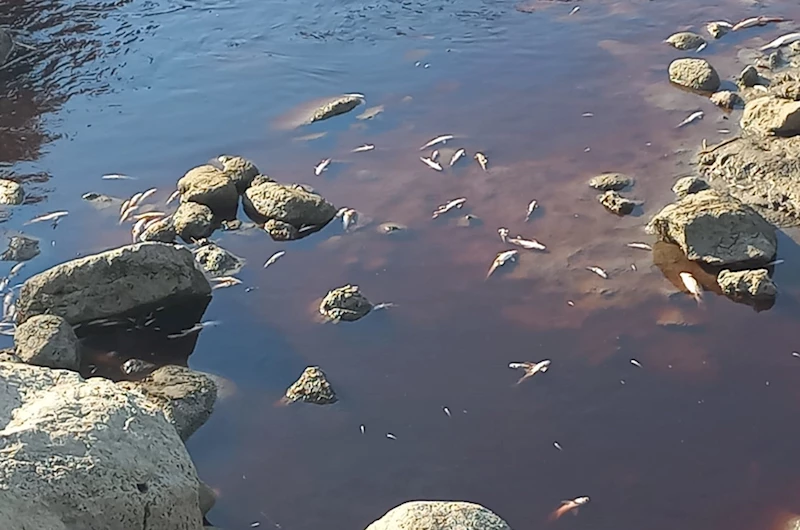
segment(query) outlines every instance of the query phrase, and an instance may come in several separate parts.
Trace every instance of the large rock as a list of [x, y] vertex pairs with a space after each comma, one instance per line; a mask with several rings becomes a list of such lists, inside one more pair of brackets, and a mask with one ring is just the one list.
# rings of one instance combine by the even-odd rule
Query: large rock
[[718, 284], [725, 295], [735, 299], [750, 299], [758, 301], [773, 301], [777, 294], [777, 288], [771, 279], [767, 269], [759, 269], [757, 270], [750, 270], [736, 271], [724, 270], [720, 272], [717, 278]]
[[62, 368], [78, 372], [80, 365], [80, 360], [78, 340], [70, 324], [61, 317], [53, 315], [38, 315], [32, 317], [16, 328], [14, 338], [16, 355], [25, 363], [52, 368]]
[[411, 501], [396, 507], [368, 526], [366, 530], [511, 530], [509, 526], [505, 521], [488, 509], [478, 504], [456, 501]]
[[[147, 241], [167, 243], [174, 243], [177, 233], [172, 217], [158, 220], [147, 226], [140, 237], [141, 241]], [[186, 219], [184, 216], [184, 229], [186, 232]], [[184, 208], [184, 215], [186, 215], [186, 211]], [[189, 205], [194, 203], [185, 203]]]
[[772, 260], [777, 250], [776, 229], [754, 210], [731, 196], [712, 190], [704, 190], [687, 196], [667, 206], [654, 216], [647, 226], [647, 231], [658, 236], [660, 240], [678, 244], [689, 259], [716, 266], [723, 266], [743, 262], [762, 264]]
[[301, 401], [314, 404], [323, 405], [336, 403], [338, 399], [324, 372], [316, 366], [306, 368], [297, 381], [287, 389], [281, 403], [287, 404]]
[[706, 61], [702, 59], [692, 58], [683, 58], [672, 61], [668, 67], [670, 81], [674, 83], [694, 90], [708, 92], [716, 91], [720, 85], [720, 79], [718, 74], [712, 66]]
[[210, 274], [215, 277], [233, 275], [239, 272], [242, 268], [244, 264], [244, 260], [227, 251], [223, 248], [213, 244], [207, 244], [199, 248], [194, 252], [197, 263]]
[[767, 96], [752, 100], [747, 103], [740, 121], [740, 126], [747, 131], [759, 134], [782, 136], [793, 136], [800, 133], [800, 102]]
[[235, 214], [238, 204], [238, 192], [234, 183], [224, 172], [211, 165], [205, 165], [190, 169], [178, 182], [177, 187], [181, 196], [181, 202], [192, 202], [208, 206], [216, 215], [225, 218], [232, 218]]
[[18, 364], [0, 363], [0, 446], [4, 454], [0, 462], [0, 526], [5, 530], [128, 530], [139, 529], [162, 530], [202, 530], [202, 518], [198, 500], [199, 481], [186, 449], [174, 429], [154, 406], [139, 394], [125, 391], [110, 381], [98, 377], [85, 381], [76, 373]]
[[672, 35], [664, 41], [677, 49], [682, 50], [695, 50], [706, 43], [706, 40], [701, 36], [692, 32], [680, 32]]
[[115, 249], [63, 263], [30, 278], [23, 284], [17, 304], [17, 322], [22, 323], [33, 316], [46, 313], [61, 316], [72, 324], [113, 316], [152, 305], [165, 305], [190, 297], [208, 297], [212, 289], [203, 274], [196, 266], [191, 252], [182, 247], [160, 243], [140, 243]]
[[239, 194], [244, 192], [252, 183], [255, 177], [261, 173], [252, 161], [239, 156], [221, 155], [216, 159], [222, 164], [224, 173], [232, 180]]
[[332, 98], [325, 102], [315, 109], [308, 120], [309, 123], [325, 120], [335, 116], [349, 112], [365, 101], [361, 94], [346, 94]]
[[40, 253], [39, 245], [39, 241], [25, 236], [12, 236], [9, 241], [9, 246], [0, 256], [0, 260], [7, 261], [16, 261], [20, 262], [32, 259]]
[[[281, 225], [289, 225], [299, 231], [302, 227], [323, 227], [335, 217], [337, 211], [335, 207], [319, 195], [307, 191], [297, 185], [289, 185], [266, 181], [255, 184], [248, 188], [243, 196], [243, 204], [247, 215], [257, 222], [266, 222], [273, 221], [273, 223], [265, 228], [269, 231], [272, 225], [274, 231], [286, 228]], [[282, 235], [275, 239], [286, 239]]]
[[22, 203], [24, 199], [24, 193], [21, 185], [13, 181], [5, 179], [0, 179], [0, 204], [5, 205], [18, 205]]
[[187, 202], [180, 205], [172, 217], [172, 223], [175, 231], [184, 241], [191, 242], [209, 237], [214, 232], [215, 224], [213, 212], [207, 206], [191, 202]]
[[365, 296], [361, 292], [358, 286], [349, 284], [329, 291], [320, 303], [319, 312], [326, 319], [333, 322], [347, 321], [352, 322], [364, 317], [372, 310], [373, 306]]

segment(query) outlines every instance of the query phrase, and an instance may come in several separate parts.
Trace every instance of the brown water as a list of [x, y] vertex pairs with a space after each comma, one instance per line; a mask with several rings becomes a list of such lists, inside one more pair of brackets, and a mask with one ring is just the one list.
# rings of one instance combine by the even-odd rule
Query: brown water
[[[624, 247], [629, 241], [650, 241], [642, 226], [667, 201], [674, 178], [692, 172], [688, 162], [701, 139], [725, 139], [716, 129], [736, 127], [705, 99], [679, 91], [665, 82], [667, 62], [680, 54], [659, 42], [673, 32], [712, 20], [773, 13], [800, 19], [800, 6], [786, 2], [583, 1], [579, 13], [567, 16], [574, 3], [527, 2], [535, 11], [523, 14], [511, 0], [301, 3], [276, 0], [99, 2], [5, 0], [0, 21], [43, 51], [34, 59], [0, 73], [0, 171], [22, 181], [30, 195], [26, 205], [8, 210], [3, 229], [43, 238], [43, 253], [24, 268], [24, 278], [68, 258], [128, 242], [129, 227], [115, 225], [115, 210], [97, 211], [79, 198], [89, 190], [123, 198], [155, 185], [161, 202], [186, 170], [222, 153], [242, 154], [275, 179], [309, 183], [338, 206], [353, 206], [372, 222], [349, 234], [336, 224], [302, 241], [278, 244], [259, 231], [214, 234], [222, 245], [247, 259], [242, 286], [216, 292], [204, 318], [223, 322], [202, 332], [188, 364], [230, 380], [211, 420], [187, 444], [202, 478], [221, 495], [208, 519], [223, 528], [342, 529], [361, 529], [395, 505], [411, 499], [455, 499], [479, 502], [499, 513], [517, 530], [542, 528], [560, 500], [589, 494], [593, 502], [576, 517], [562, 518], [553, 528], [763, 530], [800, 510], [796, 421], [800, 359], [793, 358], [800, 280], [795, 270], [800, 251], [789, 237], [781, 237], [780, 296], [772, 310], [758, 313], [709, 293], [702, 309], [675, 286], [676, 266], [653, 265], [653, 254]], [[398, 305], [354, 324], [324, 327], [312, 319], [314, 299], [344, 283], [357, 283], [373, 302], [390, 301]], [[298, 130], [285, 128], [307, 101], [344, 92], [361, 92], [386, 111], [364, 123], [351, 114]], [[638, 179], [631, 195], [646, 202], [636, 215], [619, 219], [603, 211], [584, 181], [604, 170], [629, 172]], [[333, 407], [273, 405], [309, 363], [322, 366], [341, 398]], [[726, 79], [738, 73], [737, 51], [795, 29], [787, 23], [726, 36], [703, 52]], [[491, 168], [486, 174], [470, 159], [439, 175], [420, 164], [418, 146], [445, 132], [458, 137], [446, 147], [486, 152]], [[506, 248], [495, 233], [499, 225], [544, 242], [549, 253], [524, 253], [515, 269], [483, 282], [493, 256]], [[436, 206], [461, 195], [482, 226], [457, 227], [456, 215], [430, 220]], [[551, 371], [517, 387], [508, 361], [552, 359]], [[71, 211], [55, 230], [44, 224], [22, 227], [25, 220], [58, 208]], [[410, 238], [388, 239], [374, 229], [385, 220], [410, 225]], [[676, 131], [675, 125], [697, 108], [707, 112], [704, 121]], [[677, 330], [657, 323], [675, 313], [691, 327]], [[312, 167], [327, 156], [336, 160], [322, 177], [314, 177]], [[523, 223], [526, 204], [535, 197], [541, 205], [530, 223]], [[266, 271], [260, 265], [279, 248], [288, 254]], [[584, 270], [598, 264], [612, 275], [607, 282]], [[137, 180], [103, 181], [105, 173], [127, 173]], [[349, 150], [367, 141], [377, 146], [373, 152], [353, 154]], [[307, 142], [296, 138], [321, 131], [326, 136]]]

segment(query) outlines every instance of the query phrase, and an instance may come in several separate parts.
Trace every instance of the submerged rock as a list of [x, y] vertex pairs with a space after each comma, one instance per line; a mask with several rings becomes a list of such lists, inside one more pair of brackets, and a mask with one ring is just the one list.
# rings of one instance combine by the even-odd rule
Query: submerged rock
[[604, 173], [594, 177], [588, 181], [588, 185], [593, 188], [600, 191], [620, 191], [628, 187], [633, 185], [634, 181], [632, 177], [619, 173]]
[[[216, 499], [217, 497], [215, 491], [203, 481], [199, 481], [199, 488], [198, 493], [199, 507], [204, 517], [213, 507], [216, 503]], [[208, 530], [209, 527], [204, 527], [204, 530]]]
[[508, 524], [496, 514], [481, 505], [467, 502], [455, 501], [412, 501], [399, 505], [388, 512], [382, 517], [368, 526], [366, 530], [511, 530]]
[[334, 206], [319, 195], [307, 191], [297, 186], [281, 184], [274, 182], [263, 182], [249, 187], [243, 196], [243, 203], [246, 214], [257, 222], [265, 222], [265, 228], [275, 240], [296, 239], [299, 235], [299, 229], [306, 227], [312, 227], [322, 228], [335, 217], [337, 210]]
[[37, 256], [40, 252], [39, 245], [39, 241], [25, 236], [11, 236], [8, 248], [0, 256], [0, 260], [7, 261], [14, 261], [21, 262], [30, 260]]
[[758, 72], [756, 68], [752, 65], [748, 65], [743, 69], [738, 78], [738, 82], [741, 86], [750, 88], [756, 85], [760, 84], [761, 80]]
[[240, 271], [244, 264], [244, 260], [236, 256], [224, 249], [214, 244], [208, 244], [197, 249], [194, 253], [196, 261], [208, 272], [215, 277], [232, 275]]
[[664, 41], [677, 49], [682, 50], [695, 50], [706, 43], [706, 40], [701, 36], [692, 32], [680, 32], [672, 35]]
[[698, 177], [688, 176], [690, 177], [684, 177], [680, 179], [673, 185], [672, 190], [679, 199], [687, 196], [710, 188], [709, 187], [708, 183], [704, 180]]
[[30, 278], [22, 286], [17, 304], [19, 324], [38, 314], [54, 314], [64, 318], [72, 325], [91, 320], [110, 317], [154, 304], [162, 306], [191, 297], [210, 297], [211, 288], [203, 273], [197, 268], [190, 250], [178, 246], [159, 243], [138, 243], [63, 263]]
[[377, 228], [377, 231], [381, 234], [392, 236], [396, 236], [402, 234], [408, 233], [408, 226], [399, 223], [389, 222], [380, 224]]
[[716, 92], [710, 96], [711, 102], [720, 107], [726, 109], [732, 109], [737, 106], [743, 104], [743, 101], [737, 93], [726, 90]]
[[222, 218], [233, 218], [238, 206], [238, 192], [236, 186], [226, 173], [209, 164], [190, 169], [179, 181], [177, 186], [181, 196], [181, 203], [190, 202], [201, 204], [210, 208], [214, 214]]
[[777, 249], [776, 229], [751, 208], [731, 196], [712, 190], [705, 190], [687, 196], [665, 207], [655, 215], [647, 226], [648, 233], [657, 235], [660, 240], [677, 244], [691, 261], [699, 261], [714, 266], [723, 266], [741, 262], [766, 263], [773, 259]]
[[622, 196], [618, 193], [614, 191], [608, 191], [597, 196], [598, 201], [608, 210], [618, 215], [627, 215], [633, 212], [636, 205], [635, 202]]
[[252, 183], [254, 178], [260, 174], [259, 170], [252, 161], [239, 156], [221, 155], [216, 159], [222, 164], [224, 172], [234, 184], [239, 194], [243, 193]]
[[215, 227], [215, 222], [213, 213], [211, 209], [204, 205], [190, 202], [181, 203], [172, 217], [172, 224], [176, 233], [186, 242], [192, 242], [209, 237], [213, 234]]
[[784, 136], [793, 136], [800, 133], [800, 102], [766, 96], [749, 101], [746, 105], [739, 125], [746, 131], [758, 134]]
[[[161, 219], [151, 224], [145, 229], [139, 239], [145, 242], [149, 241], [154, 242], [173, 243], [178, 235], [172, 217]], [[188, 210], [183, 208], [182, 215], [186, 216]], [[185, 225], [183, 225], [184, 231], [188, 232]], [[185, 224], [185, 216], [183, 221]], [[193, 208], [191, 206], [187, 208]], [[179, 210], [181, 209], [179, 205]]]
[[60, 368], [74, 371], [78, 371], [80, 366], [80, 358], [78, 340], [71, 326], [63, 318], [53, 315], [36, 315], [17, 327], [14, 334], [15, 354], [21, 361], [29, 364], [52, 368]]
[[5, 205], [18, 205], [22, 203], [24, 199], [24, 193], [21, 185], [13, 181], [5, 179], [0, 179], [0, 204]]
[[309, 123], [325, 120], [335, 116], [349, 112], [365, 101], [361, 94], [346, 94], [331, 100], [322, 105], [313, 111]]
[[299, 401], [321, 405], [334, 403], [338, 400], [334, 392], [323, 371], [319, 367], [313, 366], [306, 368], [297, 381], [288, 388], [282, 401], [284, 403], [293, 403]]
[[751, 299], [755, 301], [765, 302], [774, 300], [777, 294], [777, 288], [771, 279], [767, 269], [760, 269], [756, 270], [750, 270], [736, 271], [724, 270], [719, 273], [717, 280], [719, 286], [724, 294], [729, 297], [735, 299]]
[[711, 22], [706, 25], [706, 29], [711, 36], [715, 39], [718, 39], [725, 35], [729, 30], [729, 28], [716, 22]]
[[104, 530], [128, 530], [140, 528], [180, 530], [202, 530], [202, 517], [198, 501], [199, 481], [193, 464], [174, 428], [155, 407], [140, 394], [126, 391], [106, 379], [94, 378], [85, 381], [76, 373], [19, 364], [0, 363], [0, 395], [4, 396], [0, 412], [0, 425], [6, 450], [0, 462], [0, 517], [3, 529]]
[[702, 59], [692, 58], [682, 58], [672, 61], [669, 66], [669, 77], [671, 82], [695, 90], [709, 92], [716, 91], [720, 85], [720, 79], [715, 69], [706, 61]]
[[318, 311], [326, 318], [334, 322], [343, 321], [355, 321], [367, 315], [372, 309], [372, 305], [360, 291], [358, 286], [350, 285], [346, 285], [332, 290], [323, 298]]

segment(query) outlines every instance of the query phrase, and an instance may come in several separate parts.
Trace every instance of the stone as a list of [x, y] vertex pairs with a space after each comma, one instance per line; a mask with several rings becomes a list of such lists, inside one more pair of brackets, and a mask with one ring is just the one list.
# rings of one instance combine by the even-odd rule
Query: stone
[[488, 509], [478, 504], [459, 501], [411, 501], [400, 505], [392, 509], [379, 519], [368, 526], [366, 530], [511, 530], [508, 524], [500, 517]]
[[205, 270], [215, 277], [228, 276], [238, 273], [244, 265], [244, 260], [236, 256], [224, 249], [214, 244], [209, 244], [200, 247], [194, 252], [196, 262], [200, 264]]
[[287, 404], [299, 401], [320, 405], [333, 404], [338, 400], [334, 392], [323, 371], [316, 366], [306, 368], [297, 381], [288, 388], [281, 402]]
[[21, 262], [30, 260], [37, 256], [40, 252], [38, 240], [24, 236], [12, 236], [9, 241], [9, 246], [0, 256], [0, 260], [7, 261], [14, 261]]
[[[333, 205], [317, 194], [309, 192], [297, 186], [270, 182], [264, 182], [259, 184], [255, 184], [246, 190], [243, 196], [243, 203], [246, 214], [255, 221], [265, 223], [265, 228], [274, 239], [284, 240], [299, 238], [299, 229], [306, 227], [323, 227], [335, 217], [337, 210]], [[293, 227], [297, 232], [293, 232], [292, 228], [286, 225]]]
[[688, 195], [696, 193], [710, 188], [708, 183], [701, 178], [692, 176], [684, 177], [680, 179], [673, 185], [672, 190], [678, 198], [682, 198]]
[[647, 232], [658, 236], [661, 241], [678, 244], [688, 259], [714, 266], [725, 266], [737, 263], [763, 264], [772, 260], [777, 251], [776, 229], [754, 210], [733, 197], [713, 190], [704, 190], [687, 196], [665, 207], [653, 217], [647, 226]]
[[[216, 494], [212, 488], [208, 486], [205, 482], [199, 480], [198, 500], [199, 498], [199, 507], [202, 514], [204, 517], [213, 508], [216, 503]], [[203, 530], [207, 530], [207, 527]]]
[[[154, 222], [145, 229], [140, 237], [140, 241], [145, 241], [168, 243], [174, 243], [177, 236], [177, 232], [172, 218], [165, 218]], [[182, 215], [186, 214], [187, 210], [183, 209]], [[186, 230], [185, 224], [183, 229]]]
[[692, 32], [679, 32], [672, 35], [664, 41], [677, 49], [682, 50], [695, 50], [706, 43], [706, 40], [701, 36]]
[[0, 66], [6, 63], [6, 62], [14, 50], [15, 44], [13, 39], [8, 31], [4, 29], [0, 28]]
[[696, 58], [681, 58], [671, 62], [669, 66], [669, 75], [670, 81], [684, 87], [699, 91], [710, 92], [716, 91], [720, 85], [720, 79], [718, 74], [714, 68], [705, 60]]
[[706, 25], [706, 29], [711, 36], [715, 39], [718, 39], [725, 35], [725, 34], [731, 29], [716, 22], [711, 22]]
[[634, 181], [632, 177], [619, 173], [604, 173], [594, 177], [588, 181], [588, 185], [594, 189], [601, 191], [620, 191], [628, 187], [633, 185]]
[[203, 165], [190, 170], [179, 180], [177, 186], [180, 193], [182, 203], [189, 202], [197, 203], [209, 207], [214, 214], [222, 218], [233, 218], [238, 207], [238, 193], [235, 183], [222, 171], [211, 165]]
[[800, 102], [765, 96], [750, 101], [746, 103], [739, 125], [746, 131], [761, 135], [794, 136], [800, 133]]
[[738, 82], [741, 86], [750, 88], [756, 85], [760, 84], [760, 77], [758, 72], [756, 68], [752, 65], [748, 65], [743, 69], [738, 78]]
[[96, 319], [107, 318], [154, 305], [163, 306], [190, 298], [208, 298], [212, 292], [209, 282], [196, 266], [191, 251], [179, 246], [148, 242], [125, 246], [63, 263], [29, 278], [22, 286], [17, 304], [17, 322], [21, 324], [37, 314], [52, 314], [60, 316], [72, 325]]
[[239, 156], [221, 155], [216, 159], [222, 164], [224, 172], [234, 184], [239, 194], [243, 193], [252, 183], [255, 177], [261, 173], [252, 161]]
[[729, 110], [744, 103], [743, 101], [737, 93], [726, 90], [716, 92], [710, 96], [711, 102], [722, 108]]
[[396, 236], [408, 233], [408, 226], [403, 224], [391, 222], [387, 222], [379, 225], [377, 228], [378, 233], [385, 235], [392, 236]]
[[18, 205], [22, 203], [24, 199], [24, 193], [21, 185], [13, 181], [6, 179], [0, 179], [0, 204], [5, 205]]
[[78, 371], [80, 367], [80, 358], [78, 340], [70, 324], [61, 317], [46, 314], [33, 316], [25, 322], [16, 327], [14, 335], [15, 348], [15, 354], [21, 361], [29, 364], [52, 368], [60, 368], [74, 371]]
[[167, 420], [174, 425], [181, 439], [185, 441], [205, 423], [212, 413], [217, 396], [217, 388], [213, 380], [204, 374], [197, 372], [185, 367], [171, 365], [158, 368], [142, 380], [135, 382], [125, 381], [117, 384], [128, 390], [139, 391], [162, 411]]
[[202, 516], [199, 506], [199, 482], [193, 463], [175, 430], [158, 410], [140, 394], [125, 391], [110, 381], [99, 377], [84, 380], [76, 373], [21, 364], [0, 363], [0, 430], [4, 452], [0, 465], [0, 518], [3, 529], [82, 530], [126, 530], [139, 529], [202, 530]]
[[206, 206], [191, 202], [181, 203], [173, 215], [172, 222], [176, 233], [186, 242], [191, 242], [209, 237], [213, 234], [215, 227], [215, 222], [212, 210]]
[[314, 110], [310, 118], [309, 123], [325, 120], [338, 115], [346, 113], [354, 109], [364, 101], [363, 95], [355, 94], [347, 94], [330, 99], [318, 107]]
[[793, 80], [789, 80], [776, 84], [770, 86], [769, 92], [776, 97], [793, 101], [797, 101], [800, 100], [800, 81]]
[[367, 315], [372, 309], [372, 305], [360, 291], [358, 286], [350, 285], [346, 285], [332, 290], [322, 299], [319, 309], [320, 313], [327, 319], [334, 322], [345, 321], [355, 321]]
[[756, 270], [748, 270], [736, 271], [724, 270], [719, 273], [717, 277], [717, 281], [723, 293], [727, 296], [734, 299], [747, 298], [760, 301], [773, 300], [777, 294], [777, 288], [770, 277], [768, 269], [758, 269]]
[[608, 210], [618, 215], [627, 215], [633, 212], [636, 205], [635, 202], [622, 196], [618, 192], [612, 191], [606, 191], [606, 192], [597, 196], [598, 201]]
[[16, 356], [13, 349], [7, 349], [0, 351], [0, 363], [6, 362], [11, 363], [19, 363], [24, 362], [20, 358]]

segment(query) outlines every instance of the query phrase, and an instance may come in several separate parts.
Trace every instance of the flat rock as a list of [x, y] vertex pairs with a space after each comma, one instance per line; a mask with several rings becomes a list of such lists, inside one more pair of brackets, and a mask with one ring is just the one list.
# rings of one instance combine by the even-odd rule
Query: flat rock
[[[173, 219], [169, 218], [161, 219], [151, 224], [145, 229], [140, 237], [141, 241], [148, 242], [146, 241], [166, 243], [174, 243], [177, 236], [177, 231], [175, 227]], [[188, 209], [193, 209], [193, 206], [189, 206], [183, 209], [182, 214], [183, 215], [182, 226], [184, 232], [189, 233], [193, 231], [187, 229], [187, 225]], [[207, 210], [210, 214], [210, 209], [202, 207], [203, 213]]]
[[22, 286], [17, 304], [17, 320], [20, 324], [37, 314], [54, 314], [62, 317], [73, 325], [95, 319], [107, 318], [154, 304], [163, 306], [190, 297], [210, 297], [211, 287], [203, 274], [195, 265], [194, 258], [190, 251], [179, 246], [148, 242], [125, 246], [63, 263], [30, 278]]
[[766, 96], [747, 102], [740, 123], [741, 128], [755, 134], [785, 136], [794, 136], [800, 133], [800, 102]]
[[737, 93], [726, 90], [716, 92], [710, 96], [711, 102], [722, 108], [730, 110], [739, 105], [743, 104], [743, 100]]
[[755, 270], [748, 270], [736, 271], [724, 270], [719, 273], [717, 277], [718, 284], [725, 295], [734, 299], [745, 298], [756, 300], [773, 300], [777, 294], [777, 288], [770, 277], [767, 269], [759, 269]]
[[243, 193], [252, 183], [255, 177], [259, 175], [260, 171], [253, 162], [240, 156], [221, 155], [216, 159], [222, 164], [224, 173], [234, 184], [239, 194]]
[[213, 244], [210, 244], [199, 247], [194, 253], [196, 262], [214, 277], [233, 275], [240, 271], [244, 265], [244, 260], [222, 248]]
[[669, 77], [671, 82], [697, 91], [712, 92], [717, 90], [720, 85], [720, 79], [718, 74], [714, 68], [705, 60], [696, 58], [682, 58], [672, 61], [669, 66]]
[[16, 327], [14, 337], [16, 355], [23, 362], [34, 365], [78, 371], [80, 367], [80, 358], [78, 340], [71, 325], [63, 318], [53, 315], [35, 315], [22, 324]]
[[372, 305], [360, 291], [358, 286], [350, 285], [346, 285], [332, 290], [322, 299], [319, 309], [320, 314], [327, 319], [334, 322], [345, 321], [355, 321], [367, 315], [372, 309]]
[[754, 210], [733, 197], [713, 190], [705, 190], [687, 196], [667, 206], [654, 216], [647, 226], [648, 233], [655, 234], [663, 241], [677, 244], [691, 261], [699, 261], [714, 266], [724, 266], [736, 263], [766, 263], [773, 259], [777, 250], [777, 242], [775, 228]]
[[673, 47], [680, 50], [695, 50], [706, 43], [706, 40], [698, 34], [691, 32], [679, 32], [672, 35], [664, 41]]
[[619, 173], [604, 173], [594, 177], [588, 181], [588, 185], [593, 188], [600, 191], [620, 191], [628, 187], [633, 185], [634, 181], [632, 177]]
[[235, 184], [224, 171], [210, 165], [202, 165], [194, 168], [187, 172], [178, 182], [177, 186], [180, 193], [182, 203], [189, 202], [201, 204], [210, 208], [215, 215], [226, 219], [234, 217], [238, 206], [238, 192]]
[[[279, 229], [291, 231], [285, 224], [299, 230], [305, 227], [323, 227], [335, 217], [337, 210], [334, 206], [318, 194], [309, 192], [296, 185], [287, 185], [268, 181], [255, 184], [248, 188], [243, 196], [243, 203], [245, 211], [250, 218], [257, 222], [264, 222], [273, 221], [274, 232]], [[273, 235], [268, 226], [264, 227]], [[294, 239], [298, 234], [288, 238]], [[281, 239], [288, 239], [282, 235]]]
[[22, 203], [24, 199], [24, 193], [21, 185], [13, 181], [5, 179], [0, 179], [0, 204], [5, 205], [18, 205]]
[[362, 95], [356, 94], [347, 94], [335, 97], [325, 102], [315, 109], [307, 123], [311, 123], [328, 119], [332, 117], [346, 113], [352, 110], [365, 101]]
[[213, 234], [215, 227], [215, 221], [213, 213], [211, 209], [204, 205], [191, 202], [187, 202], [180, 205], [172, 217], [172, 224], [176, 233], [186, 242], [192, 242], [209, 237]]
[[633, 212], [633, 211], [637, 203], [622, 196], [617, 191], [606, 191], [606, 192], [597, 196], [598, 201], [609, 211], [618, 215], [627, 215]]
[[467, 502], [453, 501], [412, 501], [393, 508], [382, 517], [368, 526], [366, 530], [511, 530], [508, 524], [496, 514], [481, 505]]
[[701, 178], [692, 176], [680, 178], [673, 186], [672, 190], [678, 198], [682, 198], [688, 195], [696, 193], [710, 188], [709, 184]]
[[318, 367], [313, 366], [306, 368], [297, 381], [290, 386], [285, 393], [282, 402], [286, 404], [301, 401], [308, 403], [321, 405], [334, 403], [338, 400], [324, 372]]
[[21, 262], [30, 260], [40, 254], [39, 240], [23, 236], [12, 236], [9, 241], [9, 246], [0, 256], [0, 260], [7, 261], [14, 261]]

